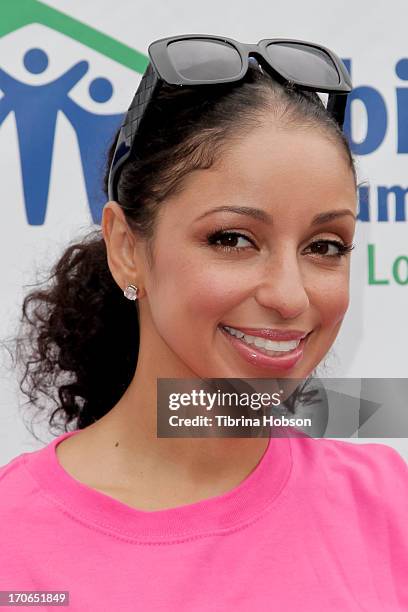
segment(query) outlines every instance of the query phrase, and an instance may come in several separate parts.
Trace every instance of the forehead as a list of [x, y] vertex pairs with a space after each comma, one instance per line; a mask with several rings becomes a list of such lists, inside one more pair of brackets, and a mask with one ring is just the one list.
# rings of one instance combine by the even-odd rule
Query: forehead
[[185, 221], [190, 221], [207, 209], [219, 204], [236, 203], [262, 207], [270, 212], [278, 212], [280, 216], [291, 213], [297, 216], [300, 211], [311, 216], [337, 205], [355, 210], [356, 202], [356, 188], [351, 168], [342, 146], [324, 133], [312, 128], [278, 128], [272, 123], [253, 130], [245, 136], [235, 135], [211, 169], [193, 171], [186, 177], [183, 189], [177, 197], [177, 206]]

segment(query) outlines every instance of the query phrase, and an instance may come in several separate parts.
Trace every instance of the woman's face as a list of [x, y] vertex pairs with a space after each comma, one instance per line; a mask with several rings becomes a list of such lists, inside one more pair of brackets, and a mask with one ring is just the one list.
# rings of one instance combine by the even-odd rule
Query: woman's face
[[[325, 356], [334, 342], [349, 304], [350, 253], [340, 256], [341, 246], [352, 244], [355, 229], [356, 193], [353, 175], [341, 147], [315, 129], [279, 129], [268, 123], [235, 143], [219, 162], [210, 169], [194, 171], [188, 175], [182, 192], [163, 203], [155, 238], [155, 263], [153, 269], [148, 269], [142, 280], [147, 299], [139, 301], [144, 346], [155, 346], [155, 363], [161, 363], [157, 352], [162, 346], [168, 371], [169, 353], [185, 371], [185, 376], [261, 378], [307, 377]], [[295, 331], [307, 336], [299, 345], [284, 343], [257, 346], [222, 331], [222, 325], [256, 336], [260, 329], [267, 330], [263, 341], [273, 338], [273, 332]], [[215, 211], [220, 207], [240, 207], [255, 215], [240, 214], [231, 210]]]

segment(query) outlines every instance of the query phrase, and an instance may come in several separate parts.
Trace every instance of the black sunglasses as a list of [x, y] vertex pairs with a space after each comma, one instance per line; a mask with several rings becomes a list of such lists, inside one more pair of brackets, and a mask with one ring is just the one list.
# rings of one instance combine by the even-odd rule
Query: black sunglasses
[[207, 85], [240, 81], [247, 72], [250, 60], [254, 57], [261, 70], [265, 69], [274, 79], [282, 83], [289, 83], [303, 90], [328, 93], [327, 110], [342, 130], [348, 93], [352, 90], [351, 78], [343, 62], [334, 52], [319, 44], [291, 39], [264, 39], [255, 44], [244, 44], [228, 38], [209, 35], [194, 35], [190, 34], [163, 38], [151, 43], [148, 49], [150, 61], [122, 124], [109, 173], [108, 186], [109, 200], [117, 200], [116, 188], [121, 168], [132, 152], [136, 134], [150, 102], [153, 100], [163, 82], [176, 86], [184, 86]]

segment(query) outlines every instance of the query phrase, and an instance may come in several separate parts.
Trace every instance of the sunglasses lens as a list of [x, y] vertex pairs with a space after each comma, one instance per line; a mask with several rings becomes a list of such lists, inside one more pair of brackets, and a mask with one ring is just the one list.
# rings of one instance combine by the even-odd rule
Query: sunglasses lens
[[339, 74], [333, 61], [327, 53], [320, 49], [307, 45], [299, 43], [272, 43], [267, 46], [266, 51], [274, 67], [287, 78], [296, 82], [306, 83], [311, 86], [329, 87], [339, 85], [340, 81]]
[[170, 59], [176, 71], [183, 77], [193, 81], [209, 81], [232, 78], [237, 76], [241, 72], [242, 64], [240, 55], [236, 49], [227, 43], [214, 40], [208, 40], [197, 39], [193, 40], [181, 40], [170, 43], [167, 48]]

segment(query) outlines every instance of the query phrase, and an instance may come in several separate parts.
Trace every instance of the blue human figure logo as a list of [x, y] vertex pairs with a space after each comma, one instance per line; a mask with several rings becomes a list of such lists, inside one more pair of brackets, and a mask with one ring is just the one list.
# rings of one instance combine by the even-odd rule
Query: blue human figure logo
[[[103, 205], [105, 198], [102, 187], [103, 166], [105, 151], [122, 119], [122, 114], [97, 115], [84, 109], [73, 101], [68, 94], [90, 69], [87, 61], [80, 61], [55, 80], [41, 85], [26, 84], [12, 77], [0, 67], [0, 88], [4, 94], [0, 101], [0, 125], [10, 112], [14, 112], [19, 145], [24, 195], [27, 220], [30, 225], [42, 225], [45, 219], [48, 197], [57, 114], [62, 110], [72, 124], [76, 132], [84, 174], [85, 182], [92, 218], [95, 223], [100, 223]], [[41, 74], [48, 68], [49, 60], [48, 55], [42, 49], [34, 48], [26, 52], [23, 59], [26, 70], [33, 74]], [[113, 87], [109, 80], [99, 76], [90, 83], [89, 94], [94, 101], [100, 103], [105, 102], [112, 97]]]
[[[27, 84], [15, 79], [0, 68], [0, 87], [5, 94], [0, 101], [0, 124], [10, 112], [14, 112], [19, 146], [25, 204], [28, 223], [32, 225], [40, 225], [44, 223], [47, 204], [57, 114], [61, 107], [62, 102], [72, 88], [84, 75], [88, 69], [88, 62], [80, 61], [54, 81], [40, 85]], [[41, 49], [30, 49], [25, 54], [23, 59], [26, 70], [34, 74], [40, 74], [48, 68], [48, 55]]]

